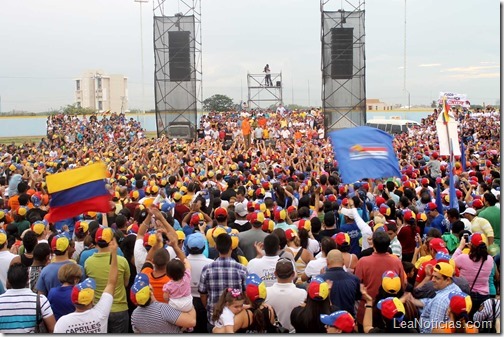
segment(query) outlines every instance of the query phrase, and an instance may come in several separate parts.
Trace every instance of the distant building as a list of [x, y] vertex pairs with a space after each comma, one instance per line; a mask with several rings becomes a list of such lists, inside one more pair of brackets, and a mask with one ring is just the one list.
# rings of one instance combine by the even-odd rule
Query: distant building
[[128, 93], [127, 78], [122, 75], [108, 75], [100, 70], [90, 70], [83, 73], [80, 78], [75, 79], [75, 94], [77, 106], [85, 108], [93, 108], [99, 111], [109, 111], [120, 113], [128, 110]]
[[386, 110], [391, 110], [392, 107], [391, 106], [387, 106], [386, 103], [382, 102], [378, 99], [366, 99], [366, 101], [367, 111]]

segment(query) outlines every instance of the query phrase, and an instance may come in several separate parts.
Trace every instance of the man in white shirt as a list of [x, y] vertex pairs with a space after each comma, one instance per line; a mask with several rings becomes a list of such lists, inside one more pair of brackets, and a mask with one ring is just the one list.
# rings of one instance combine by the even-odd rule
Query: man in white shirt
[[303, 274], [301, 276], [302, 281], [306, 281], [310, 278], [314, 276], [320, 275], [322, 269], [327, 267], [327, 258], [326, 260], [327, 255], [332, 249], [336, 249], [336, 244], [332, 238], [328, 237], [323, 237], [321, 241], [321, 255], [307, 264]]
[[191, 265], [191, 294], [193, 297], [193, 304], [196, 311], [196, 325], [194, 329], [194, 333], [207, 333], [207, 315], [206, 308], [203, 306], [198, 289], [200, 278], [203, 267], [213, 262], [214, 261], [202, 255], [206, 245], [206, 240], [203, 234], [197, 232], [188, 236], [186, 240], [186, 244], [189, 254], [187, 257]]
[[259, 256], [249, 261], [247, 268], [249, 274], [255, 273], [264, 281], [267, 287], [271, 286], [275, 283], [276, 279], [275, 272], [277, 262], [279, 258], [278, 253], [280, 249], [280, 245], [279, 238], [275, 235], [271, 234], [266, 236], [264, 240], [264, 248], [265, 256], [259, 257]]
[[267, 288], [267, 296], [265, 302], [273, 307], [278, 317], [278, 319], [284, 328], [289, 329], [289, 333], [295, 331], [290, 320], [290, 315], [293, 309], [298, 306], [303, 304], [307, 297], [307, 291], [297, 287], [293, 282], [296, 273], [290, 259], [285, 258], [281, 258], [276, 262], [275, 274], [277, 281], [271, 286]]

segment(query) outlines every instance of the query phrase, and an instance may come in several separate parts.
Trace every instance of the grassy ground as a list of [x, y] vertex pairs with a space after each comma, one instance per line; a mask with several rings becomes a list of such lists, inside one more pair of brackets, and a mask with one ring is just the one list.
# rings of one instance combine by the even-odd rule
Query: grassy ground
[[[20, 136], [18, 137], [0, 137], [0, 144], [10, 144], [15, 143], [17, 146], [26, 142], [31, 143], [35, 142], [37, 145], [44, 136]], [[149, 138], [156, 137], [156, 132], [146, 132], [146, 136]]]

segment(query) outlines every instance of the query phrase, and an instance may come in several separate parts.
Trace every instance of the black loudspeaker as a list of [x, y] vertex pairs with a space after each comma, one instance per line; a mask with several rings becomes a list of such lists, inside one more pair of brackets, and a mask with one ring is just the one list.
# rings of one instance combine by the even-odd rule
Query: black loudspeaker
[[186, 31], [174, 31], [169, 33], [169, 63], [170, 81], [190, 81], [190, 32]]
[[281, 87], [281, 81], [276, 81], [276, 85], [277, 87]]
[[353, 28], [331, 28], [331, 79], [351, 79], [353, 76]]

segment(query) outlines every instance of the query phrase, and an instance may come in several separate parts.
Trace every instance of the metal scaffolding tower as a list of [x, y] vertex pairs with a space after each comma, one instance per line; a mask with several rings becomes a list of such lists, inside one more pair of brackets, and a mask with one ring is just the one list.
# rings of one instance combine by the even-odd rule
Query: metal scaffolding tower
[[197, 110], [202, 108], [203, 95], [202, 76], [202, 39], [201, 16], [201, 0], [181, 0], [177, 1], [159, 0], [153, 0], [154, 25], [155, 89], [156, 117], [157, 131], [158, 137], [165, 133], [170, 122], [190, 122], [195, 130], [197, 122]]
[[366, 121], [365, 59], [365, 27], [364, 23], [365, 13], [365, 0], [320, 0], [321, 20], [321, 39], [322, 55], [321, 59], [322, 81], [322, 96], [323, 110], [325, 117], [325, 129], [326, 133], [331, 130], [364, 125]]
[[248, 109], [266, 108], [273, 104], [278, 105], [283, 103], [282, 88], [283, 84], [282, 79], [282, 72], [278, 73], [271, 73], [271, 80], [274, 86], [266, 86], [265, 78], [265, 74], [247, 74], [248, 94]]

